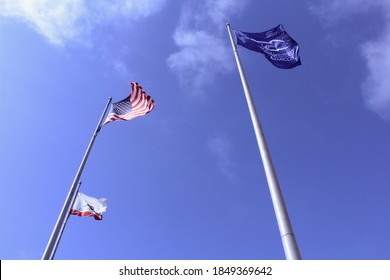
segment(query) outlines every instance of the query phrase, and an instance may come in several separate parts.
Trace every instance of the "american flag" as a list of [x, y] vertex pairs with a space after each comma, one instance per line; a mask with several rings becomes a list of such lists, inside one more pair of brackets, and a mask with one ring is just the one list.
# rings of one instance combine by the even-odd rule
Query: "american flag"
[[103, 125], [113, 121], [120, 120], [130, 120], [143, 115], [150, 113], [154, 108], [155, 104], [154, 100], [148, 95], [145, 92], [140, 85], [136, 82], [131, 82], [130, 84], [132, 88], [129, 96], [121, 101], [112, 104], [111, 109]]

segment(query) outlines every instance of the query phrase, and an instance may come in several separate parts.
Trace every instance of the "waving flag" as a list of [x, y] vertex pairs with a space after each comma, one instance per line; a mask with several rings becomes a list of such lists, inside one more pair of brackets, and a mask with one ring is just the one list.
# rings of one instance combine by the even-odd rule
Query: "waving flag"
[[242, 46], [250, 50], [261, 53], [276, 67], [284, 69], [289, 69], [301, 65], [299, 53], [299, 46], [295, 40], [291, 38], [282, 25], [278, 25], [278, 26], [267, 31], [259, 33], [251, 33], [234, 30], [237, 40], [237, 44]]
[[102, 220], [102, 213], [106, 211], [107, 206], [105, 198], [98, 199], [96, 198], [90, 197], [82, 193], [78, 192], [77, 195], [76, 199], [74, 203], [70, 212], [70, 214], [81, 216], [92, 216], [97, 220]]
[[120, 120], [130, 120], [135, 118], [149, 113], [154, 109], [155, 103], [153, 99], [148, 95], [144, 91], [140, 85], [136, 82], [131, 82], [130, 84], [132, 88], [129, 96], [121, 101], [113, 103], [110, 111], [103, 125], [113, 121]]

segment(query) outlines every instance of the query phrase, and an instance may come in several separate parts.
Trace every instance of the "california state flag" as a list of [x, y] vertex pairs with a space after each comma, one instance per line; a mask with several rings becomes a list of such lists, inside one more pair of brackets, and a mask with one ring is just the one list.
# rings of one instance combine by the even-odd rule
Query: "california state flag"
[[81, 216], [92, 216], [97, 220], [102, 220], [102, 213], [105, 212], [107, 207], [106, 198], [97, 199], [97, 198], [90, 197], [80, 192], [78, 192], [76, 199], [70, 212], [70, 214]]

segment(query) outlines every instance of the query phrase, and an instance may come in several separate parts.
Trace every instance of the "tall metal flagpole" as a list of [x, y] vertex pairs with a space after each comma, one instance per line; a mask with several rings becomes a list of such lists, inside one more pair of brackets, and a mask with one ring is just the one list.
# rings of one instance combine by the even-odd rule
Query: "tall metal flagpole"
[[[57, 237], [54, 242], [55, 242], [53, 246], [53, 250], [51, 254], [51, 258], [49, 259], [53, 259], [57, 250], [59, 242], [60, 242], [61, 238], [67, 222], [69, 218], [70, 214], [70, 209], [68, 209], [64, 222], [61, 225], [61, 229], [60, 227], [59, 233]], [[77, 194], [81, 186], [82, 181], [79, 181], [77, 185], [78, 186], [72, 186], [72, 187], [68, 195], [69, 195], [71, 196], [70, 201], [71, 199], [70, 205], [69, 203], [71, 209], [72, 208], [74, 203], [77, 196]]]
[[283, 197], [269, 151], [262, 128], [253, 100], [246, 78], [238, 53], [236, 45], [234, 41], [229, 23], [226, 23], [231, 42], [238, 68], [245, 94], [251, 117], [259, 148], [268, 184], [279, 229], [282, 241], [286, 259], [291, 260], [300, 260], [301, 257], [288, 214]]
[[102, 114], [88, 146], [75, 177], [69, 192], [62, 209], [57, 221], [42, 258], [42, 260], [52, 260], [54, 257], [60, 239], [66, 223], [70, 208], [74, 201], [75, 195], [77, 194], [79, 181], [83, 170], [91, 150], [95, 140], [97, 136], [101, 129], [102, 123], [112, 99], [111, 97], [110, 97]]

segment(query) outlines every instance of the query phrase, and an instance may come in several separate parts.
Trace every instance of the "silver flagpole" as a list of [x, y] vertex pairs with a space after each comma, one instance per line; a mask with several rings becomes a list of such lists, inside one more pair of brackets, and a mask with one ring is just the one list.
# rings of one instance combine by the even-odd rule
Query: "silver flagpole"
[[231, 29], [229, 23], [226, 23], [231, 42], [238, 68], [245, 94], [251, 117], [259, 148], [268, 184], [276, 217], [282, 241], [286, 259], [291, 260], [300, 260], [301, 257], [288, 214], [283, 197], [269, 151], [262, 128], [253, 100], [246, 78], [239, 56], [237, 48], [233, 38]]
[[73, 185], [68, 195], [72, 196], [71, 197], [70, 208], [67, 212], [64, 222], [61, 225], [61, 227], [58, 235], [53, 246], [53, 251], [50, 259], [53, 259], [54, 257], [60, 241], [67, 222], [69, 218], [70, 214], [70, 210], [73, 206], [74, 203], [77, 196], [77, 194], [81, 186], [81, 181], [78, 182], [77, 187]]
[[111, 102], [112, 98], [110, 97], [102, 114], [88, 146], [80, 165], [73, 182], [60, 214], [57, 221], [44, 253], [41, 260], [52, 260], [57, 249], [57, 247], [66, 223], [70, 208], [73, 204], [75, 195], [77, 194], [79, 181], [83, 170], [91, 150], [95, 140], [97, 136], [101, 129], [102, 123], [105, 115]]

